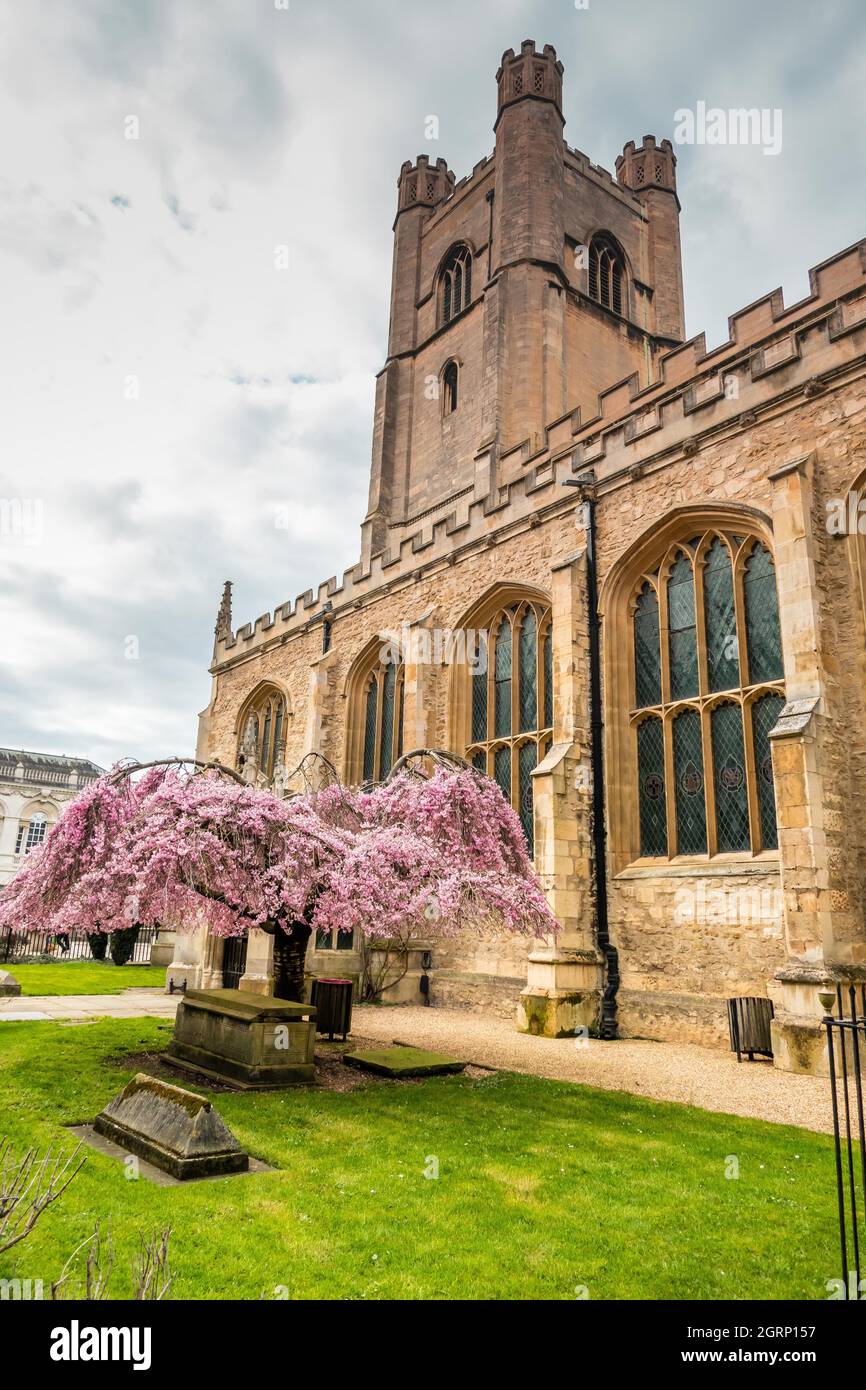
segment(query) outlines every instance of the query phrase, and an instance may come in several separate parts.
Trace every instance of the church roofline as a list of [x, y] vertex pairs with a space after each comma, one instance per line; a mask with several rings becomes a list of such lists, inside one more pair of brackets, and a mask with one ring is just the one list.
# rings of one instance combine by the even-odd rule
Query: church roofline
[[[517, 523], [538, 512], [543, 495], [562, 475], [575, 473], [591, 465], [600, 471], [600, 482], [629, 467], [641, 467], [658, 443], [657, 432], [665, 428], [665, 451], [676, 454], [694, 438], [701, 411], [713, 431], [734, 425], [750, 407], [749, 387], [787, 366], [786, 390], [799, 396], [823, 389], [816, 377], [866, 359], [866, 242], [863, 238], [809, 269], [810, 294], [788, 307], [778, 287], [729, 316], [729, 339], [708, 352], [703, 332], [661, 354], [655, 379], [641, 388], [636, 374], [614, 383], [600, 393], [595, 414], [583, 420], [579, 407], [550, 422], [540, 439], [520, 441], [498, 455], [500, 465], [512, 464], [513, 477], [504, 478], [505, 501], [477, 495], [446, 498], [427, 513], [419, 529], [395, 537], [393, 550], [373, 556], [366, 571], [360, 561], [346, 569], [340, 582], [333, 577], [216, 642], [213, 669], [320, 620], [322, 604], [340, 597], [340, 607], [357, 604], [384, 593], [395, 580], [422, 567], [424, 552], [462, 531], [462, 545], [489, 542], [491, 517], [512, 507]], [[816, 332], [821, 330], [821, 347], [850, 342], [854, 347], [840, 350], [838, 363], [816, 374], [810, 365]], [[733, 401], [726, 398], [720, 367], [736, 368], [743, 389]], [[629, 445], [620, 467], [612, 462]], [[482, 458], [493, 449], [489, 446], [476, 456]]]

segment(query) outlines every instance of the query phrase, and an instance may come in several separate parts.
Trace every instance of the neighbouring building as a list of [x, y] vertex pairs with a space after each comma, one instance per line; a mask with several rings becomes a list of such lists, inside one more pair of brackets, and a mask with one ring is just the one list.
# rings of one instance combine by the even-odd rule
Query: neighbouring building
[[12, 878], [28, 852], [42, 843], [49, 829], [59, 818], [65, 806], [81, 789], [101, 776], [104, 770], [90, 760], [0, 747], [0, 888]]
[[[627, 143], [612, 175], [563, 140], [562, 67], [553, 49], [526, 42], [499, 67], [494, 151], [458, 183], [443, 159], [406, 162], [399, 173], [387, 359], [377, 379], [369, 505], [358, 564], [236, 630], [227, 585], [216, 625], [210, 704], [200, 717], [199, 757], [222, 758], [256, 782], [280, 786], [307, 751], [322, 751], [351, 783], [384, 776], [402, 749], [448, 747], [495, 777], [520, 814], [539, 874], [564, 930], [555, 943], [463, 940], [431, 947], [431, 1001], [518, 1016], [519, 1026], [554, 1036], [597, 1024], [603, 995], [623, 1035], [726, 1044], [726, 997], [746, 994], [773, 998], [776, 1065], [807, 1071], [823, 1066], [819, 989], [866, 974], [866, 240], [813, 268], [807, 297], [788, 306], [777, 289], [730, 316], [728, 340], [708, 352], [703, 335], [685, 342], [676, 157], [668, 139]], [[269, 939], [254, 932], [246, 948], [181, 935], [171, 973], [205, 985], [231, 981], [266, 992], [272, 981]], [[357, 976], [362, 945], [349, 938], [312, 943], [309, 969]], [[592, 757], [592, 651], [599, 651], [603, 762]], [[597, 789], [605, 806], [604, 901], [599, 902]], [[418, 989], [415, 961], [399, 997]]]

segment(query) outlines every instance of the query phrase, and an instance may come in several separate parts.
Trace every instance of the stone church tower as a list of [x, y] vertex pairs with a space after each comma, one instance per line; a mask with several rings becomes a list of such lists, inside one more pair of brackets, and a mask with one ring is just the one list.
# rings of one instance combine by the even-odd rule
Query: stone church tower
[[[388, 352], [377, 381], [369, 502], [357, 564], [238, 629], [227, 584], [215, 629], [211, 701], [200, 717], [199, 756], [224, 760], [252, 782], [285, 790], [305, 753], [323, 752], [349, 783], [384, 777], [403, 750], [448, 747], [497, 780], [519, 814], [539, 875], [563, 930], [555, 942], [462, 941], [428, 944], [431, 1003], [491, 1010], [545, 1036], [589, 1030], [727, 1045], [726, 999], [743, 995], [773, 1000], [775, 1064], [804, 1071], [825, 1067], [820, 991], [866, 978], [866, 241], [842, 251], [810, 272], [810, 294], [788, 307], [778, 289], [730, 316], [728, 341], [708, 351], [702, 335], [685, 342], [676, 159], [668, 139], [627, 142], [612, 175], [563, 139], [562, 66], [552, 48], [527, 41], [498, 68], [494, 151], [458, 182], [443, 159], [406, 162], [398, 175]], [[245, 947], [179, 934], [173, 978], [268, 992], [274, 983], [269, 939], [254, 931]], [[308, 970], [363, 980], [371, 958], [349, 933], [312, 942]], [[390, 979], [386, 998], [417, 1001], [422, 942]], [[482, 636], [487, 662], [468, 660]]]
[[[498, 94], [494, 152], [457, 185], [443, 158], [432, 166], [424, 155], [400, 169], [395, 225], [388, 356], [377, 382], [369, 511], [363, 527], [363, 559], [387, 549], [393, 532], [468, 490], [497, 486], [499, 461], [518, 450], [531, 456], [541, 447], [548, 423], [576, 407], [592, 411], [601, 389], [634, 373], [644, 385], [651, 379], [659, 352], [683, 340], [684, 324], [676, 160], [669, 142], [645, 137], [640, 150], [630, 142], [617, 164], [617, 182], [563, 141], [562, 66], [549, 44], [541, 53], [527, 40], [517, 55], [509, 49], [496, 76]], [[590, 246], [603, 232], [620, 264], [611, 263], [608, 303], [601, 309], [589, 294]], [[449, 368], [456, 368], [459, 410], [429, 409], [431, 394], [444, 387]], [[448, 267], [465, 267], [446, 307], [444, 296], [456, 281]], [[598, 242], [592, 259], [604, 255]]]

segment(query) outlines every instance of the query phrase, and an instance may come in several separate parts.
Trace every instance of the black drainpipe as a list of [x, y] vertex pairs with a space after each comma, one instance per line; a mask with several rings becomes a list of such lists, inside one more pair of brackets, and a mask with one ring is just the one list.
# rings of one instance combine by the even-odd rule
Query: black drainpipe
[[591, 748], [593, 809], [592, 828], [596, 910], [596, 931], [597, 943], [605, 961], [605, 982], [600, 1012], [599, 1035], [603, 1040], [614, 1040], [617, 1036], [617, 994], [620, 982], [617, 950], [610, 940], [608, 913], [603, 728], [598, 597], [594, 474], [566, 480], [566, 485], [580, 487], [586, 512], [586, 536], [588, 632], [589, 638]]

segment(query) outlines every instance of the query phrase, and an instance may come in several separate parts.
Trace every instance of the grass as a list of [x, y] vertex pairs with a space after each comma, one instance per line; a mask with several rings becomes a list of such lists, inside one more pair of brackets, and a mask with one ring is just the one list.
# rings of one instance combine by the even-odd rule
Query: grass
[[[0, 1277], [52, 1279], [98, 1218], [109, 1218], [115, 1248], [114, 1297], [129, 1296], [129, 1266], [140, 1236], [170, 1225], [175, 1299], [575, 1299], [585, 1287], [591, 1299], [822, 1299], [836, 1270], [834, 1161], [831, 1139], [814, 1133], [532, 1077], [501, 1073], [485, 1078], [450, 1076], [408, 1083], [376, 1082], [345, 1092], [303, 1088], [264, 1094], [220, 1093], [213, 1103], [246, 1148], [280, 1170], [168, 1188], [126, 1179], [122, 1163], [89, 1150], [84, 1170], [26, 1241], [0, 1258]], [[110, 1064], [120, 1054], [159, 1049], [168, 1041], [169, 1025], [155, 1020], [104, 1020], [81, 1028], [34, 1022], [0, 1023], [0, 1093], [5, 1096], [2, 1125], [16, 1146], [73, 1145], [62, 1126], [90, 1120], [136, 1069]], [[734, 1155], [739, 1165], [739, 1179], [725, 1178]]]
[[163, 987], [165, 983], [165, 967], [142, 965], [115, 966], [110, 960], [104, 963], [89, 961], [59, 962], [55, 964], [9, 964], [7, 968], [21, 985], [23, 996], [46, 995], [82, 995], [119, 993], [131, 987]]

